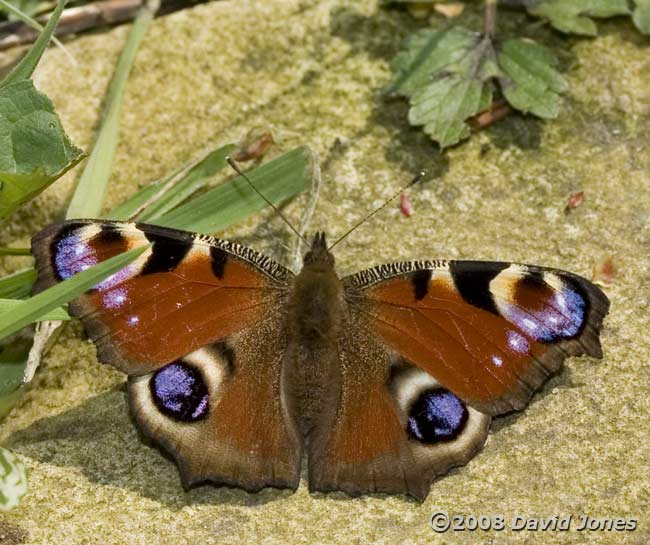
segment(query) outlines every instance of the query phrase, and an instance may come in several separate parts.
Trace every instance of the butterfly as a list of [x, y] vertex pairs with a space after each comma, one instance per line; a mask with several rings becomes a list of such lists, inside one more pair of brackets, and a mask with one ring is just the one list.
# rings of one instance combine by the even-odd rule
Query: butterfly
[[424, 501], [435, 478], [469, 461], [485, 443], [492, 416], [523, 409], [533, 394], [568, 356], [602, 357], [599, 334], [610, 303], [602, 291], [588, 280], [563, 270], [503, 262], [426, 260], [383, 264], [340, 279], [324, 233], [316, 233], [298, 275], [250, 247], [208, 236], [146, 224], [93, 220], [71, 220], [44, 228], [31, 242], [39, 277], [34, 291], [41, 291], [123, 251], [149, 246], [136, 260], [70, 303], [70, 313], [82, 320], [88, 335], [96, 344], [98, 359], [128, 374], [129, 406], [141, 430], [175, 457], [185, 487], [207, 481], [257, 491], [265, 487], [298, 488], [302, 458], [306, 456], [310, 491], [342, 491], [353, 496], [370, 493], [405, 494]]

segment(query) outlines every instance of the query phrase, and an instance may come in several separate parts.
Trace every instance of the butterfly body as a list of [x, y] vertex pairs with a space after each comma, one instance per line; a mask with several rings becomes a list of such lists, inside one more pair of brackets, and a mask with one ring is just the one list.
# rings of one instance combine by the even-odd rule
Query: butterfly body
[[391, 263], [339, 279], [323, 233], [317, 233], [297, 275], [254, 250], [226, 241], [155, 226], [79, 219], [51, 226], [35, 236], [32, 246], [39, 274], [38, 291], [120, 252], [143, 245], [150, 247], [134, 262], [70, 304], [70, 313], [81, 318], [98, 349], [98, 359], [128, 373], [129, 405], [140, 428], [175, 457], [185, 486], [205, 481], [238, 486], [254, 492], [266, 486], [297, 488], [302, 458], [307, 458], [309, 488], [320, 491], [341, 490], [352, 495], [375, 492], [401, 493], [424, 499], [434, 478], [467, 461], [484, 445], [492, 416], [523, 408], [549, 375], [556, 371], [568, 355], [602, 356], [598, 337], [609, 303], [602, 291], [585, 279], [565, 271], [509, 263], [435, 260]]

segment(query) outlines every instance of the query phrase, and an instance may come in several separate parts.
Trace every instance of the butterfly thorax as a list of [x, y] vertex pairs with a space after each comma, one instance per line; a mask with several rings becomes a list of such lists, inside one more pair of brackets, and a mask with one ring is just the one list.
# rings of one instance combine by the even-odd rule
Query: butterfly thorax
[[289, 343], [287, 370], [291, 377], [292, 390], [289, 395], [298, 410], [294, 413], [302, 416], [301, 426], [303, 433], [307, 433], [311, 427], [313, 420], [320, 411], [324, 402], [323, 395], [337, 370], [335, 363], [337, 359], [337, 341], [340, 336], [345, 314], [342, 284], [334, 268], [334, 258], [327, 248], [324, 234], [320, 233], [315, 235], [311, 250], [305, 255], [302, 271], [295, 278], [290, 299], [288, 319]]

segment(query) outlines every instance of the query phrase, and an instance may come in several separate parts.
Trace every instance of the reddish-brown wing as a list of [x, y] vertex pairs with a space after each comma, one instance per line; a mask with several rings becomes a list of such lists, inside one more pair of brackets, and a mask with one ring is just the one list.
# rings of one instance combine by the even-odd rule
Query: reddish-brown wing
[[222, 339], [254, 323], [286, 296], [286, 283], [291, 273], [269, 259], [245, 247], [204, 236], [162, 227], [114, 222], [74, 221], [49, 226], [35, 237], [32, 244], [39, 276], [36, 291], [41, 290], [124, 251], [145, 245], [152, 245], [137, 260], [70, 304], [71, 315], [82, 319], [89, 336], [97, 345], [99, 359], [129, 374], [148, 373], [211, 342]]
[[32, 245], [39, 276], [36, 292], [126, 250], [145, 245], [152, 246], [135, 261], [71, 303], [71, 315], [81, 318], [91, 339], [96, 343], [99, 359], [129, 374], [130, 405], [142, 430], [165, 447], [177, 459], [185, 485], [207, 480], [236, 485], [251, 490], [272, 486], [297, 488], [302, 444], [292, 417], [285, 408], [281, 379], [281, 362], [286, 349], [286, 318], [283, 312], [291, 273], [268, 258], [239, 245], [190, 233], [148, 225], [77, 220], [51, 226], [35, 236]]
[[374, 268], [344, 279], [348, 297], [362, 308], [372, 328], [390, 348], [431, 376], [460, 398], [481, 411], [493, 415], [521, 409], [549, 375], [558, 369], [566, 357], [586, 354], [598, 358], [602, 356], [598, 334], [610, 303], [602, 291], [584, 278], [564, 271], [507, 263], [460, 261], [441, 262], [394, 263]]

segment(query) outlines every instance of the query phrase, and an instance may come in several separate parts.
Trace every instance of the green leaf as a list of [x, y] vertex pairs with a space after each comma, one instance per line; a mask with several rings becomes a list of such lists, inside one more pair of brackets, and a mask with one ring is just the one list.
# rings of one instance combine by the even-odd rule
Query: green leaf
[[394, 82], [387, 88], [387, 93], [407, 95], [410, 99], [409, 122], [414, 125], [423, 125], [425, 132], [443, 148], [452, 145], [469, 136], [470, 130], [465, 121], [491, 105], [493, 86], [491, 79], [500, 74], [491, 40], [461, 27], [456, 27], [445, 31], [422, 31], [407, 42], [405, 51], [396, 58], [394, 66], [397, 72]]
[[114, 209], [106, 216], [111, 219], [127, 220], [138, 210], [149, 202], [153, 201], [138, 217], [138, 221], [149, 221], [170, 211], [208, 183], [210, 179], [223, 169], [226, 165], [226, 158], [235, 148], [235, 144], [229, 144], [215, 149], [199, 160], [183, 167], [174, 173], [143, 188], [129, 199]]
[[105, 100], [105, 105], [101, 125], [96, 141], [76, 187], [66, 214], [67, 219], [83, 217], [91, 218], [100, 216], [107, 185], [111, 174], [113, 159], [118, 142], [120, 114], [126, 83], [141, 41], [149, 27], [154, 14], [149, 8], [143, 7], [133, 24], [117, 63]]
[[24, 80], [0, 87], [0, 221], [4, 220], [20, 206], [41, 192], [82, 158], [83, 153], [71, 143], [65, 132], [49, 98], [36, 90], [31, 80]]
[[393, 64], [396, 75], [386, 92], [406, 96], [410, 99], [409, 122], [413, 125], [420, 125], [442, 148], [456, 144], [471, 134], [467, 120], [491, 106], [495, 83], [499, 84], [503, 94], [513, 108], [545, 118], [556, 117], [559, 107], [559, 94], [567, 90], [566, 82], [556, 69], [557, 61], [550, 51], [531, 41], [509, 40], [496, 48], [490, 37], [475, 33], [461, 27], [455, 27], [444, 31], [423, 30], [406, 41], [406, 49], [397, 56]]
[[555, 68], [558, 64], [556, 59], [550, 51], [542, 46], [533, 42], [513, 39], [505, 41], [498, 54], [498, 63], [504, 75], [499, 80], [502, 92], [508, 102], [515, 108], [523, 112], [530, 112], [542, 118], [554, 118], [559, 114], [560, 94], [566, 92], [568, 88], [566, 81]]
[[[62, 321], [69, 320], [70, 317], [64, 308], [55, 308], [38, 317], [38, 321], [43, 320], [57, 320]], [[0, 315], [13, 312], [17, 308], [23, 303], [22, 301], [13, 299], [0, 299]]]
[[[225, 228], [264, 208], [267, 204], [250, 186], [242, 177], [238, 176], [154, 220], [155, 224], [189, 230], [208, 234]], [[278, 204], [304, 189], [314, 176], [315, 166], [313, 155], [308, 147], [300, 147], [254, 169], [250, 170], [246, 174], [258, 190], [274, 204]]]
[[630, 12], [627, 0], [542, 0], [526, 3], [527, 9], [533, 15], [546, 18], [554, 28], [565, 33], [592, 36], [597, 35], [597, 28], [592, 18], [604, 18], [619, 15], [628, 15]]
[[0, 340], [18, 331], [23, 327], [41, 318], [48, 312], [68, 302], [97, 284], [110, 275], [120, 270], [146, 250], [148, 245], [113, 257], [101, 263], [79, 273], [18, 304], [10, 313], [0, 313]]
[[0, 447], [0, 510], [7, 511], [17, 506], [22, 497], [27, 493], [27, 474], [25, 466], [15, 455], [5, 448]]
[[633, 12], [633, 21], [637, 28], [644, 34], [650, 34], [650, 0], [635, 0], [635, 8]]
[[26, 297], [31, 293], [32, 286], [36, 279], [36, 271], [32, 268], [21, 270], [0, 279], [0, 298], [11, 299], [18, 299]]
[[385, 90], [386, 94], [410, 96], [419, 89], [430, 82], [434, 74], [438, 73], [447, 66], [452, 65], [467, 55], [468, 51], [475, 47], [480, 40], [480, 35], [459, 27], [444, 31], [423, 30], [414, 34], [405, 40], [403, 45], [404, 50], [397, 55], [392, 64], [392, 68], [396, 73], [394, 80]]
[[30, 78], [47, 46], [58, 23], [61, 14], [66, 4], [66, 0], [60, 0], [49, 19], [47, 24], [35, 42], [24, 57], [21, 60], [11, 71], [0, 84], [1, 87]]

